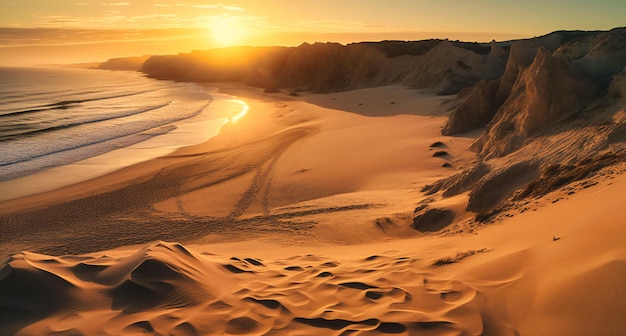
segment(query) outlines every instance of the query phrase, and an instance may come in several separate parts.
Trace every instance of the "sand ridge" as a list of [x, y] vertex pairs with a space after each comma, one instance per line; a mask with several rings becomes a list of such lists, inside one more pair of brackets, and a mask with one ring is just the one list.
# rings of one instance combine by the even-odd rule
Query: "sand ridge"
[[[104, 331], [108, 334], [131, 333], [185, 333], [209, 335], [232, 334], [340, 334], [345, 331], [374, 331], [383, 334], [393, 334], [424, 331], [432, 334], [455, 330], [477, 335], [482, 329], [481, 319], [472, 302], [477, 291], [458, 281], [431, 280], [430, 274], [410, 270], [418, 260], [395, 253], [368, 256], [362, 260], [344, 261], [313, 254], [299, 255], [268, 261], [252, 257], [230, 257], [208, 253], [198, 253], [174, 243], [156, 242], [126, 256], [94, 255], [79, 260], [69, 257], [49, 257], [28, 253], [15, 256], [5, 269], [4, 288], [10, 287], [18, 293], [36, 284], [39, 291], [19, 295], [24, 309], [31, 312], [33, 319], [53, 313], [43, 321], [32, 324], [23, 333], [79, 332], [86, 333]], [[42, 308], [39, 296], [51, 290], [54, 285], [57, 295]], [[81, 311], [81, 320], [68, 318], [66, 311]], [[24, 276], [30, 280], [29, 284], [19, 283]]]
[[[255, 335], [377, 334], [422, 335], [460, 334], [473, 335], [530, 335], [543, 334], [566, 335], [614, 335], [622, 329], [620, 320], [626, 252], [620, 241], [625, 229], [614, 218], [622, 204], [617, 197], [626, 185], [626, 177], [620, 176], [599, 183], [557, 203], [517, 215], [460, 240], [455, 237], [421, 238], [342, 246], [289, 246], [259, 241], [182, 245], [175, 243], [159, 242], [78, 256], [55, 257], [26, 252], [13, 256], [2, 269], [0, 304], [3, 308], [2, 333], [12, 333], [25, 326], [18, 334], [51, 334], [57, 332], [91, 334], [177, 334], [208, 335], [234, 334]], [[576, 211], [592, 200], [601, 201], [603, 205], [583, 213]], [[564, 222], [565, 214], [578, 214]]]

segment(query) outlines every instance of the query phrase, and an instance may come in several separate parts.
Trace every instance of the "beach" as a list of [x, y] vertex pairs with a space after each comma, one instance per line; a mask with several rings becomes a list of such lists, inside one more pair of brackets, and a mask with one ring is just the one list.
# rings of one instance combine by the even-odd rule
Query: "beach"
[[[471, 138], [449, 136], [450, 158], [433, 157], [432, 143], [442, 138], [438, 133], [443, 121], [441, 103], [445, 98], [420, 93], [399, 87], [389, 87], [338, 94], [334, 101], [354, 106], [354, 111], [333, 110], [304, 101], [333, 98], [317, 94], [297, 99], [288, 96], [263, 94], [253, 89], [232, 85], [224, 90], [239, 99], [244, 93], [249, 109], [245, 116], [222, 127], [219, 134], [203, 144], [180, 149], [173, 153], [129, 167], [107, 175], [29, 198], [11, 200], [0, 204], [1, 213], [29, 210], [36, 219], [29, 221], [69, 224], [62, 216], [70, 215], [80, 228], [93, 220], [95, 226], [102, 228], [103, 222], [110, 221], [110, 213], [119, 211], [123, 199], [124, 217], [134, 212], [143, 217], [150, 211], [155, 217], [141, 219], [137, 225], [151, 220], [164, 223], [189, 218], [207, 218], [214, 220], [249, 219], [271, 215], [289, 218], [289, 212], [312, 211], [333, 212], [337, 204], [359, 208], [369, 221], [371, 212], [380, 213], [382, 208], [390, 207], [388, 215], [411, 211], [424, 184], [455, 172], [455, 168], [441, 167], [448, 161], [458, 167], [469, 164], [474, 154], [466, 150]], [[353, 113], [360, 109], [371, 114], [388, 113], [383, 118]], [[239, 231], [228, 224], [219, 225], [219, 231]], [[372, 108], [367, 109], [359, 97], [371, 100]], [[68, 211], [68, 207], [78, 207], [95, 211]], [[93, 246], [92, 251], [113, 246]], [[357, 239], [352, 231], [345, 239]], [[133, 231], [126, 225], [125, 231], [128, 236]], [[110, 204], [110, 209], [101, 209], [103, 204]], [[364, 232], [363, 237], [370, 237], [372, 232]], [[388, 109], [376, 108], [374, 102]], [[114, 245], [118, 237], [109, 238]], [[93, 239], [100, 245], [102, 239]], [[426, 134], [423, 138], [413, 135]]]
[[[0, 279], [5, 289], [0, 299], [0, 332], [26, 335], [60, 333], [96, 334], [257, 335], [340, 335], [351, 334], [452, 335], [612, 335], [620, 333], [626, 313], [623, 308], [626, 250], [621, 240], [626, 231], [620, 198], [626, 185], [623, 164], [613, 166], [567, 190], [560, 189], [503, 212], [499, 220], [491, 224], [477, 223], [466, 209], [469, 191], [441, 199], [421, 192], [425, 186], [476, 164], [478, 157], [468, 149], [479, 133], [441, 136], [451, 97], [395, 85], [325, 94], [263, 93], [261, 89], [226, 83], [210, 83], [247, 106], [245, 113], [231, 118], [214, 137], [201, 144], [180, 148], [173, 152], [58, 189], [0, 202], [0, 218], [3, 232], [0, 254], [7, 259]], [[452, 211], [455, 224], [432, 230], [419, 230], [412, 227], [414, 211], [424, 203]]]

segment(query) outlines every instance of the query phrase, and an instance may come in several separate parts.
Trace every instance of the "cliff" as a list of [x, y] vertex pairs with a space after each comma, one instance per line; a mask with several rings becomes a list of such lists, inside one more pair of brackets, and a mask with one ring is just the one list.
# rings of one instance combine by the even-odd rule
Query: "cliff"
[[621, 71], [626, 63], [625, 49], [626, 29], [620, 28], [605, 32], [557, 32], [538, 38], [514, 42], [511, 46], [506, 68], [500, 77], [491, 81], [481, 81], [463, 96], [451, 112], [449, 120], [441, 132], [446, 135], [458, 134], [479, 127], [487, 127], [483, 133], [471, 147], [485, 158], [503, 156], [516, 150], [528, 139], [562, 119], [579, 112], [601, 97], [611, 83], [613, 76]]
[[527, 68], [520, 72], [506, 100], [498, 110], [489, 124], [486, 131], [473, 143], [472, 148], [487, 158], [507, 154], [518, 148], [530, 136], [542, 128], [547, 127], [567, 115], [578, 112], [597, 93], [597, 85], [583, 74], [552, 56], [550, 51], [544, 48], [539, 48], [533, 63]]
[[139, 57], [114, 58], [102, 63], [97, 66], [98, 69], [107, 70], [137, 71], [141, 69], [143, 65], [148, 59], [151, 55], [144, 55]]
[[597, 174], [606, 174], [606, 168], [626, 161], [626, 28], [618, 28], [605, 32], [557, 32], [535, 39], [512, 42], [506, 68], [499, 78], [488, 81], [484, 80], [457, 96], [447, 123], [442, 130], [443, 134], [450, 135], [481, 127], [485, 128], [470, 147], [478, 153], [479, 159], [475, 166], [425, 187], [423, 191], [433, 196], [433, 201], [450, 197], [461, 191], [469, 191], [466, 211], [476, 213], [476, 221], [486, 221], [502, 212], [513, 209], [522, 209], [531, 199], [557, 192], [569, 194], [593, 184]]
[[358, 43], [346, 45], [327, 43], [303, 44], [297, 47], [236, 47], [193, 52], [185, 54], [149, 57], [140, 70], [152, 78], [185, 81], [206, 82], [229, 81], [242, 82], [255, 86], [280, 89], [291, 88], [300, 88], [315, 92], [330, 92], [393, 84], [403, 84], [413, 88], [433, 90], [442, 94], [452, 94], [475, 84], [478, 80], [497, 78], [504, 70], [506, 54], [501, 48], [491, 53], [492, 46], [473, 43], [466, 43], [436, 40], [410, 42], [387, 41], [376, 43]]
[[458, 104], [451, 112], [449, 121], [441, 132], [446, 135], [455, 135], [479, 127], [485, 126], [493, 117], [509, 96], [522, 71], [532, 64], [540, 48], [549, 51], [554, 51], [567, 42], [582, 36], [592, 35], [594, 33], [582, 32], [555, 32], [544, 36], [530, 39], [511, 42], [509, 52], [506, 56], [506, 64], [504, 72], [497, 78], [488, 82], [482, 82], [475, 86], [466, 94], [467, 98], [462, 100]]

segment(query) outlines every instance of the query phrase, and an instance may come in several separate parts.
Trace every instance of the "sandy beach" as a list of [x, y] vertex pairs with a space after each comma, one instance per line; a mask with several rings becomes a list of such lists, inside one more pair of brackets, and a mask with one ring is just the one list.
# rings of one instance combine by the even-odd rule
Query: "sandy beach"
[[[371, 222], [373, 213], [379, 216], [395, 216], [407, 223], [425, 184], [455, 172], [474, 159], [474, 154], [466, 150], [471, 137], [446, 137], [445, 145], [449, 155], [445, 157], [433, 157], [434, 149], [428, 146], [444, 138], [439, 133], [445, 118], [441, 103], [447, 99], [399, 87], [387, 87], [326, 95], [309, 95], [293, 98], [283, 94], [273, 95], [237, 85], [222, 84], [225, 92], [245, 101], [250, 108], [245, 116], [224, 126], [219, 135], [200, 145], [183, 148], [172, 154], [138, 164], [101, 177], [50, 192], [0, 203], [0, 214], [26, 212], [29, 219], [16, 219], [16, 230], [26, 222], [49, 222], [43, 230], [52, 230], [55, 225], [69, 225], [68, 221], [74, 222], [88, 233], [85, 222], [92, 222], [100, 231], [114, 213], [122, 212], [127, 219], [138, 218], [136, 239], [142, 241], [145, 234], [155, 234], [144, 226], [144, 222], [173, 223], [188, 219], [219, 221], [244, 220], [246, 226], [257, 227], [240, 239], [247, 239], [257, 231], [274, 231], [272, 221], [257, 225], [251, 222], [264, 221], [264, 217], [285, 219], [298, 218], [305, 223], [302, 212], [324, 217], [327, 213], [352, 211], [350, 222], [340, 225], [348, 234], [344, 237], [336, 237], [338, 223], [315, 225], [320, 234], [329, 224], [333, 228], [326, 239], [342, 241], [372, 240], [373, 236], [386, 236], [371, 226], [360, 221]], [[109, 246], [101, 239], [89, 239], [95, 246], [67, 252], [76, 253], [116, 247], [119, 237], [111, 236]], [[216, 230], [189, 235], [199, 239], [207, 233], [241, 234], [233, 223], [216, 225]], [[133, 236], [133, 229], [126, 224], [127, 235]], [[353, 232], [352, 225], [359, 227], [362, 234]], [[333, 109], [333, 103], [342, 105], [343, 110]], [[448, 162], [454, 167], [441, 167]], [[181, 239], [175, 233], [171, 239]]]
[[[442, 136], [450, 97], [396, 85], [326, 94], [301, 93], [296, 97], [233, 84], [218, 83], [222, 91], [248, 104], [247, 113], [223, 126], [219, 134], [203, 144], [182, 148], [171, 154], [60, 189], [0, 203], [1, 238], [0, 255], [7, 260], [0, 276], [0, 333], [24, 335], [50, 334], [303, 335], [620, 335], [625, 319], [626, 246], [622, 194], [626, 187], [625, 164], [606, 168], [589, 180], [583, 180], [567, 190], [560, 189], [503, 212], [496, 223], [480, 224], [465, 210], [469, 191], [446, 199], [424, 194], [421, 188], [477, 163], [477, 154], [468, 149], [478, 133]], [[417, 230], [412, 227], [414, 210], [425, 203], [452, 211], [455, 223], [441, 230]]]

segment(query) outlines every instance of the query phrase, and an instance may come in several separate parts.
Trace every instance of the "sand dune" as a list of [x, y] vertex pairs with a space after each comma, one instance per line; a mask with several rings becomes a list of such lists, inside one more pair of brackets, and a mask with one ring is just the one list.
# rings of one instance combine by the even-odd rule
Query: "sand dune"
[[[132, 333], [249, 334], [339, 334], [348, 330], [396, 334], [423, 330], [433, 334], [455, 330], [470, 334], [480, 334], [483, 322], [473, 303], [477, 291], [459, 281], [433, 280], [427, 270], [412, 269], [418, 260], [398, 253], [366, 256], [359, 260], [340, 260], [313, 254], [290, 256], [284, 259], [267, 260], [256, 257], [233, 257], [193, 252], [178, 244], [158, 242], [124, 256], [94, 255], [90, 258], [52, 257], [27, 253], [16, 256], [4, 269], [3, 288], [13, 288], [12, 293], [29, 292], [29, 295], [19, 295], [20, 307], [7, 305], [5, 319], [15, 322], [17, 317], [28, 323], [50, 314], [45, 320], [30, 325], [23, 333], [77, 332], [86, 334], [103, 330], [110, 334]], [[41, 300], [42, 294], [53, 290], [57, 296]], [[81, 318], [71, 318], [78, 312]], [[3, 292], [3, 298], [11, 293]], [[31, 292], [32, 287], [39, 291]]]
[[[257, 241], [236, 243], [182, 246], [176, 243], [157, 242], [138, 247], [75, 256], [55, 257], [25, 252], [14, 256], [3, 266], [1, 279], [2, 333], [34, 334], [71, 333], [211, 335], [232, 334], [340, 335], [349, 332], [360, 334], [441, 335], [453, 334], [474, 335], [616, 335], [622, 328], [626, 251], [620, 242], [625, 230], [617, 219], [621, 205], [618, 197], [626, 186], [626, 177], [607, 179], [596, 186], [553, 205], [539, 207], [537, 211], [518, 214], [499, 225], [483, 229], [476, 235], [407, 240], [345, 246], [281, 246]], [[603, 206], [587, 208], [592, 201]]]

